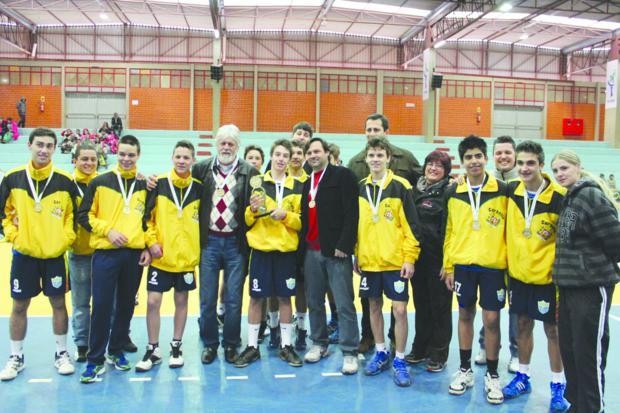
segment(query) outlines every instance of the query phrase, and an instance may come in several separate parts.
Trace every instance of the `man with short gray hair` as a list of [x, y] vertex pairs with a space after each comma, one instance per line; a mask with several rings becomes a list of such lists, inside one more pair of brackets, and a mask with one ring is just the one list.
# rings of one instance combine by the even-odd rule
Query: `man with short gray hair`
[[240, 132], [237, 126], [230, 124], [219, 127], [215, 137], [217, 154], [194, 165], [191, 175], [203, 182], [204, 187], [199, 212], [201, 248], [200, 271], [200, 335], [205, 346], [200, 360], [205, 364], [210, 364], [216, 359], [219, 342], [216, 308], [220, 269], [224, 271], [225, 293], [225, 314], [222, 343], [225, 349], [225, 360], [233, 364], [237, 357], [237, 348], [240, 344], [240, 332], [242, 292], [246, 270], [247, 253], [246, 232], [244, 213], [249, 203], [251, 188], [249, 183], [251, 178], [259, 173], [254, 167], [238, 157], [240, 138]]

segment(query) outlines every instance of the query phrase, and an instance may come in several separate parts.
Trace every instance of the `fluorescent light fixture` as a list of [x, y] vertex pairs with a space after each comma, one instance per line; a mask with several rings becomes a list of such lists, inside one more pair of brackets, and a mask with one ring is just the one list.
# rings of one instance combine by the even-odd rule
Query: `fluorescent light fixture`
[[104, 12], [103, 12], [99, 14], [100, 19], [104, 20], [108, 20], [109, 19], [108, 15]]
[[528, 33], [522, 33], [520, 36], [520, 40], [525, 40], [529, 38], [529, 37]]
[[505, 2], [499, 6], [498, 10], [502, 12], [506, 12], [510, 11], [513, 7], [509, 2]]
[[[224, 3], [225, 7], [296, 7], [319, 7], [323, 5], [323, 0], [304, 0], [303, 2], [292, 0], [226, 0]], [[185, 0], [180, 0], [181, 3], [185, 3]], [[203, 2], [209, 4], [208, 0]], [[199, 0], [194, 0], [195, 2], [199, 2]]]
[[373, 3], [372, 2], [366, 3], [361, 3], [356, 1], [342, 0], [335, 0], [332, 6], [335, 9], [344, 9], [358, 11], [362, 12], [362, 11], [383, 13], [397, 15], [404, 15], [416, 17], [426, 17], [432, 10], [419, 9], [410, 7], [402, 7], [390, 5]]
[[446, 45], [447, 44], [446, 40], [443, 40], [443, 39], [435, 43], [433, 47], [436, 49], [440, 48]]
[[620, 23], [609, 21], [598, 21], [590, 19], [572, 18], [548, 15], [541, 15], [533, 18], [533, 20], [540, 23], [546, 23], [570, 26], [576, 27], [589, 28], [597, 30], [615, 30], [620, 28]]

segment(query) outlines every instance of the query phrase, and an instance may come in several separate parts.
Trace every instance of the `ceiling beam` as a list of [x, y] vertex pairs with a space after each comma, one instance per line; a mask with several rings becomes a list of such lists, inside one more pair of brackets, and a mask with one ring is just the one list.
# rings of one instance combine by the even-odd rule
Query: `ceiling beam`
[[412, 27], [406, 32], [403, 35], [400, 39], [401, 44], [423, 32], [428, 25], [433, 25], [438, 21], [443, 18], [456, 9], [459, 5], [455, 2], [443, 2], [429, 13], [424, 19]]
[[568, 54], [590, 47], [612, 39], [612, 38], [620, 36], [620, 29], [618, 29], [605, 35], [583, 40], [572, 44], [561, 49], [561, 54]]
[[36, 25], [31, 21], [19, 13], [13, 10], [4, 4], [0, 2], [0, 14], [2, 14], [14, 21], [16, 23], [26, 28], [31, 32], [34, 32], [36, 29]]

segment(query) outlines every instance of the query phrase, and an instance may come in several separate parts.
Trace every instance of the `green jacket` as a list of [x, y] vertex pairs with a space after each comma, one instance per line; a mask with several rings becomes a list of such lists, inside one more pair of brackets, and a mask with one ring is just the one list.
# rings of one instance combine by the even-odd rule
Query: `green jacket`
[[[407, 150], [391, 144], [392, 156], [389, 167], [395, 174], [408, 180], [414, 188], [418, 179], [422, 174], [422, 169], [419, 162], [411, 152]], [[358, 181], [366, 178], [371, 173], [365, 159], [365, 151], [363, 150], [350, 159], [347, 167], [354, 173]]]

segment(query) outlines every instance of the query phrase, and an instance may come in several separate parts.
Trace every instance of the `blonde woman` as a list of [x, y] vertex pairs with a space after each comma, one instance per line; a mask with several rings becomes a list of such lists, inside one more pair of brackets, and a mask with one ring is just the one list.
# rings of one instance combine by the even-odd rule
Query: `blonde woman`
[[617, 264], [620, 259], [620, 224], [617, 210], [610, 192], [604, 183], [582, 169], [580, 160], [575, 152], [567, 150], [558, 153], [552, 160], [552, 171], [557, 182], [568, 190], [557, 225], [556, 252], [552, 275], [554, 283], [559, 286], [559, 343], [567, 381], [565, 396], [575, 412], [604, 411], [604, 372], [609, 344], [609, 332], [608, 317], [615, 284], [620, 280], [620, 270]]

